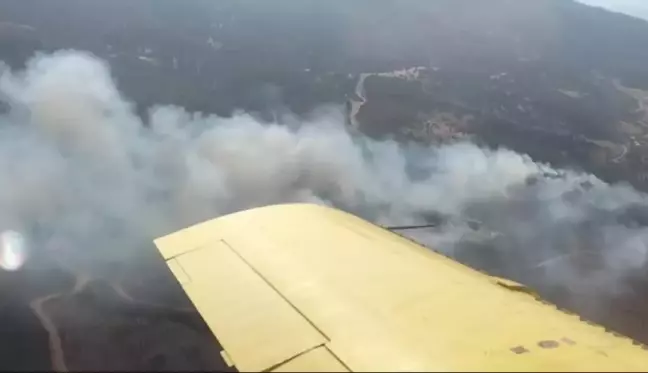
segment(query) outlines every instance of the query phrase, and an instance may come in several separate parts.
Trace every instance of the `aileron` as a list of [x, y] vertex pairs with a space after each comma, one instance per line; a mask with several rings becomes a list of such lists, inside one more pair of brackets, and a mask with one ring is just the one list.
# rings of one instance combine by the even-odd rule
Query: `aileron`
[[207, 323], [221, 343], [237, 368], [246, 371], [259, 371], [267, 369], [310, 349], [325, 343], [326, 339], [251, 268], [222, 241], [217, 241], [172, 259], [191, 277], [191, 281], [183, 284], [184, 289]]

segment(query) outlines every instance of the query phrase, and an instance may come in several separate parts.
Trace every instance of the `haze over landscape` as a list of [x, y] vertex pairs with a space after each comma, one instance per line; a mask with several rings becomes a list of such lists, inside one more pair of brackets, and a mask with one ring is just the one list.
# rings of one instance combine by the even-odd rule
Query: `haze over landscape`
[[311, 202], [335, 206], [382, 225], [435, 224], [433, 229], [407, 232], [412, 239], [474, 267], [524, 283], [551, 302], [647, 344], [648, 245], [648, 22], [568, 0], [493, 0], [476, 3], [467, 0], [407, 1], [331, 1], [279, 0], [272, 2], [240, 1], [108, 1], [54, 0], [41, 3], [7, 0], [0, 3], [0, 213], [0, 230], [20, 232], [26, 241], [26, 261], [18, 271], [0, 271], [1, 348], [9, 354], [5, 369], [110, 370], [177, 370], [226, 369], [213, 338], [153, 248], [152, 239], [213, 217], [253, 207], [286, 202]]
[[605, 8], [614, 11], [627, 14], [639, 18], [648, 19], [648, 5], [645, 1], [639, 0], [578, 0], [581, 2], [588, 5], [597, 6]]

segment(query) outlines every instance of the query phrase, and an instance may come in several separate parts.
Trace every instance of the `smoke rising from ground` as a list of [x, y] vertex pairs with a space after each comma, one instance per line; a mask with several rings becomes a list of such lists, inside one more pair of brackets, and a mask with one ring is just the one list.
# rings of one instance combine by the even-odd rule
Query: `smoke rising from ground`
[[121, 260], [159, 236], [215, 216], [255, 206], [286, 202], [313, 202], [336, 206], [382, 224], [412, 224], [439, 221], [439, 228], [411, 233], [412, 237], [471, 264], [523, 281], [543, 290], [555, 289], [592, 296], [626, 291], [623, 281], [645, 265], [648, 248], [648, 213], [644, 213], [645, 197], [627, 186], [611, 186], [590, 175], [555, 170], [509, 150], [487, 150], [468, 143], [429, 148], [386, 141], [378, 142], [347, 132], [341, 112], [326, 109], [306, 121], [285, 117], [280, 124], [262, 123], [244, 112], [228, 118], [189, 113], [178, 107], [153, 107], [145, 123], [135, 114], [134, 107], [118, 93], [106, 63], [85, 53], [71, 51], [39, 56], [30, 61], [25, 71], [4, 71], [0, 79], [0, 97], [10, 107], [0, 118], [0, 228], [26, 232], [35, 251], [60, 253], [70, 267], [100, 274], [104, 263]]

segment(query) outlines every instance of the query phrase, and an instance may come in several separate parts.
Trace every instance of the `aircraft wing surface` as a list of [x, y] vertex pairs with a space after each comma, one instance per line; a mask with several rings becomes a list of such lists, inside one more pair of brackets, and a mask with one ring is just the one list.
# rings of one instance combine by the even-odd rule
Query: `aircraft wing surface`
[[648, 350], [627, 338], [618, 336], [538, 299], [521, 285], [481, 273], [398, 235], [349, 214], [328, 207], [306, 204], [292, 204], [264, 207], [227, 215], [159, 238], [155, 242], [167, 264], [224, 348], [223, 355], [239, 371], [638, 371], [648, 370]]

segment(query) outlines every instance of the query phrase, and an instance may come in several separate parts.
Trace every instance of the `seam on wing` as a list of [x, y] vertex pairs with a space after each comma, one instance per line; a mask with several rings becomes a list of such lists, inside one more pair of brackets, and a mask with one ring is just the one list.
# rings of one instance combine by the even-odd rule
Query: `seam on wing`
[[186, 251], [181, 252], [169, 257], [164, 259], [167, 262], [177, 258], [185, 255], [202, 249], [206, 247], [207, 246], [207, 242], [206, 244], [199, 245], [193, 248]]
[[306, 349], [283, 361], [273, 365], [268, 368], [264, 369], [262, 372], [270, 372], [296, 359], [316, 349], [321, 347], [325, 347], [324, 343], [317, 345]]
[[[182, 286], [192, 283], [192, 278], [177, 258], [173, 258], [166, 261], [168, 267], [178, 282]], [[179, 271], [179, 273], [175, 273], [175, 271]]]
[[352, 372], [352, 371], [348, 365], [344, 363], [340, 357], [336, 354], [335, 354], [333, 350], [331, 350], [328, 346], [324, 345], [323, 347], [345, 368], [348, 372]]
[[296, 312], [302, 317], [319, 333], [329, 342], [331, 341], [328, 335], [322, 330], [309, 318], [297, 307], [278, 289], [259, 271], [253, 266], [237, 251], [225, 240], [221, 239], [220, 241], [226, 246], [239, 258], [257, 275], [274, 291]]

